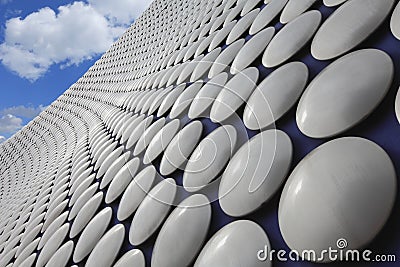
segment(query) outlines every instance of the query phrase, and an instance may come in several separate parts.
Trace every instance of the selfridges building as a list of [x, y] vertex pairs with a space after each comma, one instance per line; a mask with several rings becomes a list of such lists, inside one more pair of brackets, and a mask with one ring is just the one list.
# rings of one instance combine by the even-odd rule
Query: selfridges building
[[188, 266], [216, 267], [297, 266], [398, 266], [400, 259], [400, 223], [397, 175], [400, 171], [400, 36], [400, 3], [393, 0], [156, 0], [89, 70], [34, 120], [0, 146], [0, 267], [125, 266], [181, 267]]

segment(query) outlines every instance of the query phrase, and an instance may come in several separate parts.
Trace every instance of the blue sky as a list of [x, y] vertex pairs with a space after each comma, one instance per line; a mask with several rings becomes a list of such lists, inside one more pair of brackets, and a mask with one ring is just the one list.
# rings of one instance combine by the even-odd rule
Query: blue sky
[[110, 46], [149, 5], [152, 0], [84, 0], [78, 1], [56, 0], [36, 0], [32, 1], [12, 0], [0, 0], [0, 143], [11, 136], [50, 104], [81, 76]]

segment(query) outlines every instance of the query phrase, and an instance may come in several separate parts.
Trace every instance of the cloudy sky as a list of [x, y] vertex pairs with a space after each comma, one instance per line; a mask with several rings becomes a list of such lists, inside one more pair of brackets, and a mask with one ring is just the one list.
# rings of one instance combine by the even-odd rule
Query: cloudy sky
[[111, 45], [150, 4], [152, 0], [92, 0], [78, 1], [56, 0], [36, 0], [32, 1], [10, 0], [0, 0], [0, 143], [7, 139], [37, 115], [60, 95], [82, 75]]

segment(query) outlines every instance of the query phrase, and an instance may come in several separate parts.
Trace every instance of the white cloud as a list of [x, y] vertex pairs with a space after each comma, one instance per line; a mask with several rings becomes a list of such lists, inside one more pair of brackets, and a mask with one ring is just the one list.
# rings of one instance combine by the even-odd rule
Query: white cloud
[[3, 143], [6, 139], [4, 136], [0, 136], [0, 144]]
[[0, 144], [2, 139], [3, 135], [13, 134], [24, 126], [24, 122], [23, 118], [30, 120], [38, 116], [40, 112], [47, 108], [47, 106], [40, 105], [36, 107], [29, 105], [27, 106], [21, 105], [17, 106], [13, 106], [0, 110]]
[[16, 17], [8, 20], [5, 26], [5, 42], [0, 45], [0, 62], [21, 77], [34, 81], [43, 75], [54, 64], [58, 64], [62, 67], [78, 64], [106, 51], [115, 40], [123, 33], [134, 18], [141, 14], [151, 1], [147, 0], [119, 0], [115, 1], [103, 0], [89, 0], [89, 3], [80, 2], [58, 7], [57, 12], [48, 7], [43, 8], [36, 12], [30, 14], [25, 18]]
[[21, 77], [33, 81], [37, 79], [47, 71], [51, 64], [50, 60], [40, 56], [31, 51], [26, 50], [23, 46], [13, 45], [8, 45], [4, 43], [0, 45], [0, 59], [3, 65], [4, 65], [11, 70], [16, 73]]
[[19, 106], [14, 106], [7, 108], [6, 108], [1, 111], [0, 110], [0, 115], [4, 115], [9, 114], [13, 115], [17, 117], [22, 117], [30, 119], [34, 118], [42, 111], [47, 107], [40, 105], [37, 107], [31, 106], [25, 106], [21, 105]]
[[6, 114], [0, 118], [0, 132], [3, 133], [14, 133], [21, 128], [22, 128], [22, 119], [10, 114]]
[[100, 13], [109, 19], [112, 23], [119, 24], [130, 24], [135, 18], [139, 17], [144, 10], [149, 6], [152, 0], [116, 0], [112, 1], [108, 0], [88, 0], [89, 4]]

